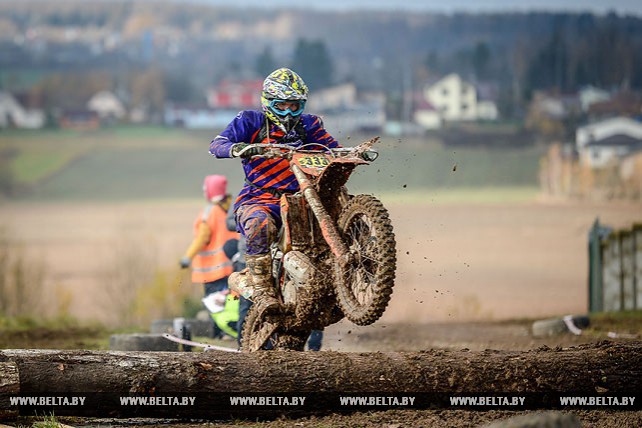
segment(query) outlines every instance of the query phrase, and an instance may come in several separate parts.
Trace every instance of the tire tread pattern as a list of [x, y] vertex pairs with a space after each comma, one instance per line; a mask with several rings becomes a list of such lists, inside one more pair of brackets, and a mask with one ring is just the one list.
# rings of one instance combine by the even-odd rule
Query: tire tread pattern
[[346, 317], [355, 324], [364, 326], [372, 324], [382, 316], [389, 302], [393, 290], [396, 267], [396, 243], [393, 229], [388, 212], [381, 202], [373, 196], [361, 194], [353, 196], [343, 209], [338, 220], [339, 229], [345, 242], [349, 245], [345, 235], [346, 230], [353, 218], [359, 214], [369, 218], [371, 225], [379, 239], [376, 244], [378, 266], [373, 287], [373, 299], [368, 305], [361, 305], [352, 293], [350, 284], [346, 284], [346, 279], [348, 272], [341, 271], [338, 280], [337, 292], [338, 302]]

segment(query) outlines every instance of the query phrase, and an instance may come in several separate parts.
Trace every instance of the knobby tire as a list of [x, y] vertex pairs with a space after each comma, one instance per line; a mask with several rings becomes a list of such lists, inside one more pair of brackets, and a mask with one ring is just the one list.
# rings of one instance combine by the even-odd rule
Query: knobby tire
[[267, 339], [263, 340], [260, 333], [265, 324], [271, 322], [266, 319], [265, 312], [260, 310], [257, 305], [252, 305], [249, 310], [246, 316], [242, 334], [241, 349], [242, 352], [252, 352], [260, 350], [288, 350], [303, 351], [311, 330], [284, 332], [280, 326], [270, 335]]
[[353, 261], [346, 268], [339, 268], [337, 291], [338, 302], [347, 319], [358, 325], [370, 325], [381, 317], [388, 305], [394, 284], [396, 265], [396, 243], [392, 225], [387, 210], [379, 200], [370, 195], [355, 195], [347, 204], [339, 215], [338, 226], [343, 239], [353, 256]]

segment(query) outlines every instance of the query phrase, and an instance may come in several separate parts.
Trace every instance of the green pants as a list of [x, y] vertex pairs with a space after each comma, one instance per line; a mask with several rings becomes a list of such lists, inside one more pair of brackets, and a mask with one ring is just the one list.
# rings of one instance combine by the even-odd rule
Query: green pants
[[236, 323], [239, 318], [239, 299], [235, 299], [230, 293], [227, 296], [224, 310], [220, 312], [211, 314], [212, 318], [221, 331], [237, 339], [238, 333], [234, 328], [230, 326], [230, 323]]

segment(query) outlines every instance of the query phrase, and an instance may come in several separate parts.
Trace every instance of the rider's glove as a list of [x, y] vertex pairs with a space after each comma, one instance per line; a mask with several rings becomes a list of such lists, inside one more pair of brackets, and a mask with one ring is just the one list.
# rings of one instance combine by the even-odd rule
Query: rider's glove
[[[248, 158], [252, 156], [258, 155], [262, 153], [261, 148], [255, 145], [251, 145], [246, 143], [237, 143], [232, 146], [230, 153], [232, 157], [237, 157]], [[249, 146], [250, 148], [246, 150], [241, 154], [241, 151]]]
[[179, 262], [181, 268], [185, 269], [190, 267], [191, 261], [188, 257], [182, 257]]

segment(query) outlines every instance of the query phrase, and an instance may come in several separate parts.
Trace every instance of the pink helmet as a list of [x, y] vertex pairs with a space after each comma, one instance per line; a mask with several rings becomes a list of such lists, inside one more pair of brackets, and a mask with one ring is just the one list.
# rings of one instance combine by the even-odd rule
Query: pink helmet
[[214, 201], [214, 202], [222, 200], [225, 195], [226, 195], [227, 179], [224, 175], [209, 175], [205, 177], [203, 185], [203, 189], [205, 197], [208, 201]]

